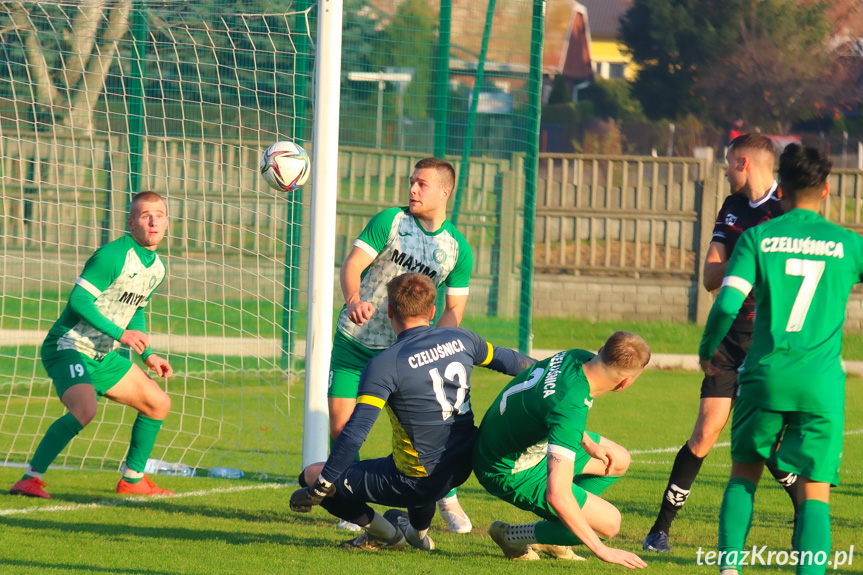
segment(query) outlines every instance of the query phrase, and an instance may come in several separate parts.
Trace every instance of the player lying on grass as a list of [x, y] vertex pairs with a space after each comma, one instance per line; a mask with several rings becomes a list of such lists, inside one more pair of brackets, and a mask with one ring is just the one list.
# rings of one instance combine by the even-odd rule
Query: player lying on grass
[[[471, 472], [471, 450], [476, 429], [470, 405], [470, 373], [475, 364], [513, 376], [533, 364], [533, 359], [508, 349], [493, 346], [471, 331], [452, 327], [431, 328], [429, 324], [434, 315], [436, 291], [433, 282], [423, 274], [404, 274], [387, 283], [388, 315], [397, 337], [396, 343], [370, 361], [362, 373], [356, 407], [338, 438], [327, 461], [307, 466], [298, 478], [302, 487], [291, 495], [290, 506], [294, 511], [307, 512], [315, 505], [320, 505], [333, 515], [365, 528], [358, 537], [341, 545], [348, 548], [403, 549], [406, 543], [421, 549], [431, 550], [435, 545], [427, 534], [435, 511], [435, 502], [467, 479]], [[355, 461], [355, 457], [381, 411], [385, 406], [393, 427], [393, 453], [385, 458]], [[407, 513], [393, 509], [380, 516], [368, 503], [407, 508]]]
[[838, 485], [844, 426], [845, 374], [841, 364], [842, 331], [850, 289], [863, 278], [863, 237], [825, 220], [818, 212], [829, 191], [827, 180], [832, 165], [820, 151], [791, 144], [781, 154], [778, 174], [780, 195], [793, 208], [786, 214], [744, 232], [730, 261], [721, 291], [710, 312], [698, 353], [705, 373], [711, 376], [715, 368], [709, 361], [749, 291], [754, 291], [756, 304], [753, 342], [740, 371], [738, 392], [732, 420], [731, 445], [732, 470], [721, 507], [719, 526], [720, 566], [723, 574], [737, 574], [752, 517], [755, 492], [766, 462], [798, 475], [803, 499], [794, 536], [798, 574], [825, 574], [826, 564], [816, 564], [819, 552], [830, 553], [830, 485]]
[[598, 496], [628, 470], [630, 456], [624, 448], [605, 438], [586, 430], [586, 418], [595, 398], [611, 391], [621, 391], [631, 385], [650, 360], [649, 346], [637, 335], [620, 331], [611, 335], [597, 354], [581, 350], [564, 351], [538, 363], [518, 376], [503, 389], [484, 416], [474, 446], [474, 471], [479, 482], [493, 495], [543, 518], [539, 523], [512, 525], [499, 521], [492, 524], [488, 532], [509, 559], [538, 560], [537, 550], [561, 559], [581, 559], [567, 546], [584, 543], [599, 559], [632, 568], [642, 568], [647, 565], [635, 554], [606, 546], [599, 538], [611, 538], [619, 531], [621, 519], [619, 510]]
[[153, 293], [163, 281], [167, 270], [155, 250], [164, 237], [168, 222], [166, 204], [156, 192], [142, 192], [133, 197], [128, 220], [130, 234], [102, 246], [88, 260], [71, 293], [66, 308], [49, 332], [41, 349], [42, 362], [68, 412], [51, 425], [36, 450], [22, 479], [12, 486], [9, 493], [34, 497], [50, 498], [42, 478], [49, 466], [69, 443], [96, 415], [98, 399], [103, 396], [136, 409], [139, 413], [133, 425], [125, 470], [116, 490], [119, 494], [174, 495], [154, 485], [143, 473], [158, 432], [171, 407], [170, 397], [145, 372], [117, 352], [121, 343], [130, 346], [159, 377], [170, 377], [174, 371], [166, 360], [154, 354], [149, 346], [144, 309]]

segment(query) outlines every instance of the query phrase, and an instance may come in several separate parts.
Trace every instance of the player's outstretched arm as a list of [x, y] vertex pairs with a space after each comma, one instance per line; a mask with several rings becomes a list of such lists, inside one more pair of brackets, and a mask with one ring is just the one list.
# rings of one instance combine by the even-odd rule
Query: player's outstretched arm
[[547, 500], [561, 520], [573, 534], [581, 540], [596, 556], [604, 561], [622, 565], [628, 568], [642, 568], [647, 565], [642, 559], [633, 553], [608, 547], [601, 541], [590, 525], [587, 518], [572, 493], [572, 479], [574, 471], [574, 464], [572, 460], [555, 453], [549, 452], [547, 458], [548, 464], [547, 493]]

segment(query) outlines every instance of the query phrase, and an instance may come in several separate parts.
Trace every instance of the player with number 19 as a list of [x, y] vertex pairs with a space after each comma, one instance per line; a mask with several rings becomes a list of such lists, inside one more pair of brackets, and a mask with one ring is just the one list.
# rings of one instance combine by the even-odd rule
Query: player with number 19
[[[803, 499], [795, 535], [795, 547], [803, 558], [830, 551], [829, 491], [838, 484], [844, 424], [845, 374], [841, 364], [842, 327], [845, 319], [845, 308], [852, 286], [863, 279], [863, 237], [825, 220], [818, 212], [821, 202], [829, 193], [828, 177], [831, 164], [820, 151], [791, 144], [780, 157], [779, 188], [782, 198], [794, 208], [784, 215], [744, 232], [729, 264], [721, 291], [711, 310], [699, 350], [703, 370], [710, 376], [712, 354], [751, 289], [756, 303], [753, 342], [739, 374], [739, 390], [732, 421], [732, 470], [721, 508], [719, 528], [719, 549], [724, 552], [723, 573], [736, 574], [752, 516], [755, 491], [766, 461], [798, 475]], [[796, 573], [825, 573], [825, 565], [805, 565], [802, 558]]]
[[[291, 509], [303, 512], [318, 504], [337, 517], [366, 528], [360, 536], [342, 545], [351, 548], [403, 548], [406, 541], [415, 547], [428, 550], [434, 547], [427, 533], [435, 512], [435, 502], [467, 479], [471, 472], [471, 449], [476, 428], [470, 405], [470, 373], [475, 364], [514, 376], [534, 363], [533, 359], [509, 349], [495, 347], [471, 331], [452, 327], [431, 328], [429, 324], [434, 315], [436, 291], [433, 281], [424, 274], [413, 273], [399, 276], [387, 283], [388, 315], [397, 339], [393, 345], [369, 361], [362, 374], [356, 407], [335, 443], [328, 461], [308, 466], [298, 480], [303, 487], [291, 496]], [[393, 453], [386, 458], [356, 461], [355, 457], [380, 413], [385, 407], [390, 418], [393, 431]], [[381, 517], [367, 503], [408, 508], [408, 514], [393, 509]]]

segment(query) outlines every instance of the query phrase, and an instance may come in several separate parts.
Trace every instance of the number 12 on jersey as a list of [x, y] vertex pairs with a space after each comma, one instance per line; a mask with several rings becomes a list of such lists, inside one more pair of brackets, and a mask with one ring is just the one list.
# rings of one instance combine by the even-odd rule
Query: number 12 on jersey
[[[460, 414], [467, 413], [470, 409], [469, 401], [465, 403], [468, 387], [468, 381], [467, 372], [464, 366], [458, 362], [451, 362], [445, 369], [443, 378], [437, 368], [430, 369], [429, 374], [433, 383], [433, 388], [435, 396], [442, 409], [442, 416], [444, 421], [452, 417], [454, 410]], [[455, 401], [451, 404], [446, 395], [446, 391], [445, 387], [447, 383], [457, 386]]]

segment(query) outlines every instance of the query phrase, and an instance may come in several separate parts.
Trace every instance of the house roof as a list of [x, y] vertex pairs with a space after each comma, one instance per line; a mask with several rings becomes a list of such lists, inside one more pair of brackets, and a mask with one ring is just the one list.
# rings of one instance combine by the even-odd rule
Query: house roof
[[595, 38], [617, 37], [620, 17], [631, 7], [632, 0], [579, 0], [587, 9], [591, 35]]
[[543, 73], [555, 75], [562, 74], [566, 77], [581, 80], [593, 78], [589, 45], [590, 39], [585, 8], [574, 0], [549, 0], [546, 9], [546, 26], [543, 49]]

